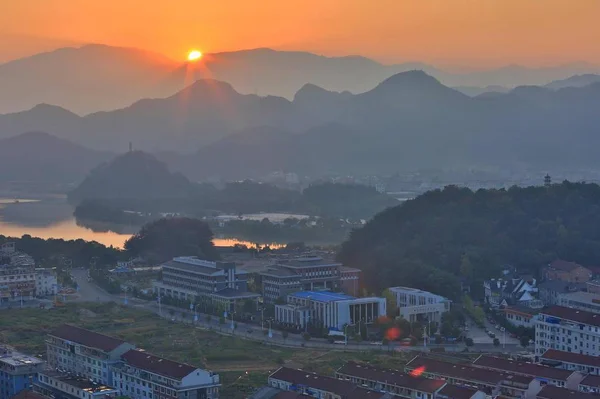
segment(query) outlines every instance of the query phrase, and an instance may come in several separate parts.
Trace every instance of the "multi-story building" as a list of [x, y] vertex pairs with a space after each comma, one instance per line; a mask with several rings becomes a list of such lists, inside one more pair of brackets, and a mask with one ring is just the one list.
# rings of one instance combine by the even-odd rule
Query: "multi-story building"
[[357, 269], [344, 267], [339, 263], [326, 260], [320, 257], [300, 257], [289, 260], [282, 261], [261, 273], [264, 300], [268, 303], [273, 303], [279, 298], [283, 299], [290, 293], [303, 290], [311, 291], [320, 290], [337, 291], [341, 290], [355, 296], [360, 286], [359, 280], [361, 271]]
[[330, 377], [319, 375], [315, 373], [285, 367], [281, 367], [268, 377], [268, 384], [270, 387], [289, 392], [293, 392], [303, 396], [298, 397], [307, 397], [337, 399], [391, 399], [391, 395], [380, 391], [370, 390], [356, 385], [350, 382]]
[[30, 389], [35, 381], [37, 373], [44, 368], [44, 362], [40, 359], [23, 354], [15, 351], [11, 348], [7, 347], [0, 347], [0, 398], [9, 398], [15, 395], [20, 391]]
[[548, 280], [559, 280], [572, 283], [585, 283], [592, 279], [592, 271], [574, 262], [570, 262], [562, 260], [556, 260], [547, 265], [543, 270], [543, 275]]
[[237, 270], [235, 262], [216, 262], [199, 259], [195, 257], [177, 257], [162, 265], [162, 280], [154, 283], [154, 291], [161, 297], [169, 297], [194, 303], [205, 300], [213, 301], [224, 307], [225, 310], [234, 311], [238, 301], [252, 300], [257, 302], [261, 295], [247, 291], [247, 271]]
[[332, 329], [341, 330], [347, 325], [356, 325], [360, 323], [372, 324], [381, 316], [386, 315], [386, 298], [371, 297], [365, 298], [356, 298], [345, 294], [322, 291], [302, 291], [288, 295], [286, 305], [276, 305], [275, 310], [277, 322], [293, 325], [299, 328], [304, 328], [307, 323]]
[[599, 294], [600, 294], [600, 280], [596, 279], [594, 280], [588, 281], [586, 284], [586, 291], [590, 293]]
[[534, 328], [534, 321], [535, 315], [541, 310], [537, 310], [530, 308], [518, 306], [513, 306], [509, 307], [505, 307], [502, 311], [508, 323], [516, 327]]
[[57, 276], [55, 270], [49, 269], [37, 268], [35, 269], [36, 287], [36, 296], [40, 297], [47, 296], [52, 296], [58, 294], [58, 285]]
[[538, 289], [539, 298], [545, 306], [559, 305], [561, 295], [568, 293], [574, 293], [586, 289], [586, 283], [573, 283], [557, 280], [551, 280], [539, 284]]
[[600, 356], [600, 314], [567, 308], [559, 306], [555, 306], [548, 309], [543, 310], [536, 316], [535, 323], [535, 352], [538, 356], [544, 354], [547, 350], [552, 349], [594, 356]]
[[532, 275], [511, 275], [510, 270], [505, 270], [504, 278], [493, 279], [484, 281], [484, 294], [486, 303], [492, 307], [496, 307], [511, 305], [525, 305], [532, 301], [536, 300], [537, 292], [537, 281]]
[[119, 397], [119, 392], [116, 388], [92, 381], [90, 379], [54, 370], [43, 370], [38, 374], [38, 378], [34, 386], [34, 391], [48, 398], [57, 399], [104, 399]]
[[220, 383], [219, 375], [196, 367], [155, 356], [142, 350], [132, 349], [123, 354], [121, 364], [113, 366], [112, 370], [114, 383], [123, 396], [133, 399], [218, 399]]
[[565, 387], [576, 390], [584, 375], [578, 371], [561, 369], [527, 362], [519, 362], [504, 358], [485, 355], [481, 355], [471, 364], [476, 367], [505, 373], [531, 377], [539, 380], [541, 386], [548, 384], [560, 387]]
[[586, 392], [557, 387], [548, 385], [543, 387], [541, 391], [536, 395], [535, 399], [598, 399], [598, 395], [591, 393], [586, 393]]
[[575, 293], [562, 294], [559, 298], [559, 305], [565, 307], [573, 309], [588, 311], [594, 313], [600, 313], [600, 294], [587, 292], [573, 292]]
[[410, 322], [425, 321], [441, 323], [442, 314], [450, 310], [451, 302], [449, 299], [426, 291], [408, 287], [392, 287], [388, 290], [394, 295], [400, 316]]
[[112, 378], [111, 367], [121, 362], [121, 355], [135, 347], [125, 341], [81, 328], [66, 324], [61, 326], [49, 334], [46, 343], [48, 365], [53, 369], [63, 372], [69, 372], [76, 376], [85, 377], [97, 383], [112, 386]]
[[600, 394], [600, 376], [596, 375], [588, 375], [583, 379], [579, 385], [579, 392], [592, 393], [597, 395]]
[[35, 295], [36, 284], [35, 275], [35, 262], [31, 256], [15, 251], [13, 245], [4, 244], [0, 253], [0, 302], [15, 300], [22, 300], [32, 299]]
[[539, 356], [540, 363], [556, 368], [577, 371], [583, 374], [586, 374], [600, 376], [600, 358], [595, 356], [585, 355], [577, 353], [561, 351], [553, 349], [550, 349]]

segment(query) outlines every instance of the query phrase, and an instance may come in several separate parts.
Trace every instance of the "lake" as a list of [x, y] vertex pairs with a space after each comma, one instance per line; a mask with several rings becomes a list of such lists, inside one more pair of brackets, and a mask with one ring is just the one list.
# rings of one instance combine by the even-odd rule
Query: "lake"
[[[45, 239], [54, 238], [68, 240], [82, 239], [88, 241], [95, 241], [108, 246], [122, 248], [125, 242], [138, 228], [131, 226], [119, 226], [118, 229], [105, 225], [93, 230], [83, 226], [78, 225], [73, 215], [73, 207], [67, 203], [64, 198], [59, 198], [39, 200], [31, 199], [0, 198], [0, 235], [16, 237], [20, 237], [25, 234]], [[216, 238], [212, 241], [218, 246], [231, 246], [238, 244], [252, 246], [256, 243], [230, 238]], [[269, 243], [272, 247], [279, 245]], [[268, 243], [259, 243], [263, 245]]]

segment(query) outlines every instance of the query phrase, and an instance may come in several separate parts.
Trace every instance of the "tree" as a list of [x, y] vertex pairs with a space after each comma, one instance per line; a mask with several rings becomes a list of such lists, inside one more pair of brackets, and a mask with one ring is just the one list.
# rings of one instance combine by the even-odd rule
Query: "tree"
[[125, 248], [132, 256], [143, 256], [157, 263], [163, 262], [178, 256], [196, 256], [208, 260], [217, 260], [219, 256], [212, 242], [213, 234], [208, 225], [199, 219], [183, 218], [165, 218], [144, 225], [138, 233], [126, 241]]
[[382, 298], [383, 296], [386, 300], [386, 306], [387, 316], [393, 319], [397, 317], [398, 315], [398, 308], [395, 295], [388, 289], [385, 289], [382, 293]]
[[464, 254], [461, 256], [460, 271], [461, 275], [468, 280], [470, 280], [472, 276], [473, 272], [473, 267], [471, 263], [470, 258], [468, 254]]
[[284, 343], [285, 343], [286, 339], [287, 339], [289, 334], [288, 333], [286, 330], [284, 330], [281, 332]]
[[525, 336], [522, 336], [519, 338], [520, 344], [523, 348], [526, 348], [529, 344], [529, 337]]
[[243, 312], [246, 313], [253, 313], [255, 310], [256, 312], [256, 302], [251, 299], [245, 299], [243, 303]]
[[500, 344], [500, 340], [498, 338], [494, 338], [493, 343], [495, 347], [498, 347]]
[[465, 339], [465, 343], [467, 347], [471, 347], [475, 344], [474, 343], [473, 339], [469, 337]]

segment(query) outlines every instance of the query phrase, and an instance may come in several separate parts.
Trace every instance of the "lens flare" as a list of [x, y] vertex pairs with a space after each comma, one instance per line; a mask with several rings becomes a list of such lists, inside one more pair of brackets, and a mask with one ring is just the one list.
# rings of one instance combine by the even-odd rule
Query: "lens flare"
[[425, 366], [420, 366], [410, 372], [409, 375], [413, 377], [419, 377], [424, 373], [426, 369]]

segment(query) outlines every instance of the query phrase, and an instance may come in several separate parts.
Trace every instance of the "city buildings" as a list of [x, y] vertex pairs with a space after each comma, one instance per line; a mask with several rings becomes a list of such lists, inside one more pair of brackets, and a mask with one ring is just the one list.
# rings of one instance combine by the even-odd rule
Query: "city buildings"
[[311, 291], [325, 290], [332, 291], [337, 291], [341, 290], [355, 296], [360, 287], [360, 270], [352, 268], [343, 267], [340, 263], [329, 261], [317, 256], [311, 256], [279, 261], [279, 263], [270, 267], [265, 271], [260, 273], [262, 280], [263, 298], [266, 303], [275, 303], [279, 298], [283, 299], [291, 293], [302, 290]]
[[97, 383], [113, 386], [111, 367], [122, 361], [120, 356], [135, 346], [119, 339], [70, 325], [64, 324], [49, 334], [46, 342], [48, 366], [60, 372], [69, 372], [76, 376], [85, 377]]
[[545, 309], [538, 314], [535, 319], [535, 352], [538, 356], [544, 354], [547, 350], [552, 349], [594, 356], [600, 355], [600, 314], [593, 313], [580, 310], [571, 309], [559, 306], [555, 306], [548, 309]]
[[57, 276], [55, 270], [50, 269], [36, 268], [35, 271], [35, 291], [37, 297], [50, 296], [56, 295], [58, 292], [58, 283]]
[[100, 399], [113, 398], [119, 396], [119, 391], [115, 388], [94, 381], [87, 378], [53, 370], [44, 370], [39, 373], [38, 378], [34, 386], [34, 391], [48, 398], [57, 399]]
[[451, 301], [444, 297], [425, 291], [413, 288], [405, 287], [392, 287], [388, 290], [393, 294], [396, 299], [396, 303], [401, 317], [411, 322], [432, 322], [441, 323], [442, 314], [450, 310]]
[[35, 381], [37, 373], [43, 368], [44, 364], [42, 360], [15, 351], [11, 348], [0, 345], [0, 398], [9, 398], [23, 390], [30, 389]]
[[322, 291], [301, 291], [288, 295], [286, 305], [275, 305], [276, 320], [281, 323], [292, 325], [304, 329], [307, 323], [318, 326], [342, 331], [345, 325], [369, 324], [375, 322], [377, 318], [386, 314], [386, 298], [371, 297], [365, 298], [356, 298], [345, 294]]
[[559, 300], [559, 305], [565, 307], [573, 309], [582, 310], [594, 313], [600, 313], [600, 294], [596, 293], [584, 292], [574, 292], [560, 295]]
[[558, 280], [573, 283], [585, 283], [592, 279], [592, 271], [576, 263], [562, 260], [555, 260], [545, 267], [543, 268], [542, 273], [546, 280]]
[[599, 357], [570, 352], [566, 352], [553, 349], [549, 349], [539, 356], [540, 363], [553, 367], [568, 370], [573, 370], [585, 374], [600, 376], [600, 359]]
[[518, 327], [533, 328], [535, 315], [539, 313], [539, 311], [531, 308], [520, 306], [515, 306], [513, 307], [505, 307], [502, 311], [504, 314], [507, 321], [513, 326]]
[[301, 370], [284, 367], [281, 367], [268, 377], [268, 385], [279, 390], [292, 392], [310, 397], [319, 398], [342, 399], [392, 399], [390, 394], [364, 388], [356, 385], [350, 382]]
[[523, 306], [529, 304], [529, 302], [536, 300], [538, 291], [536, 279], [530, 275], [526, 275], [520, 276], [515, 274], [514, 270], [505, 269], [502, 278], [488, 280], [484, 281], [484, 294], [486, 303], [492, 307], [496, 307], [511, 305], [519, 305]]
[[545, 306], [560, 305], [560, 298], [563, 294], [576, 292], [584, 290], [586, 287], [586, 283], [573, 283], [557, 280], [555, 280], [542, 282], [538, 287], [539, 298]]
[[208, 300], [228, 311], [234, 311], [238, 301], [251, 300], [257, 302], [260, 295], [247, 291], [247, 272], [236, 269], [236, 264], [232, 262], [216, 262], [199, 259], [195, 257], [177, 257], [162, 265], [162, 280], [154, 283], [154, 291], [161, 297], [170, 297], [175, 299], [187, 301], [194, 305], [199, 301]]
[[4, 243], [0, 249], [0, 302], [34, 299], [36, 287], [35, 270], [35, 263], [32, 257], [16, 251], [14, 243]]
[[592, 393], [597, 395], [600, 394], [600, 376], [596, 375], [587, 375], [579, 385], [579, 392]]
[[541, 391], [536, 395], [536, 399], [598, 399], [597, 395], [593, 393], [587, 393], [580, 391], [557, 387], [549, 385], [543, 387]]
[[114, 385], [118, 388], [122, 395], [134, 399], [169, 399], [173, 398], [184, 399], [218, 399], [220, 383], [219, 375], [190, 365], [177, 362], [156, 356], [139, 349], [131, 349], [121, 356], [123, 362], [112, 367]]

